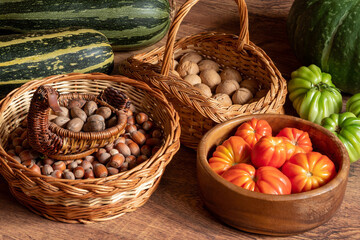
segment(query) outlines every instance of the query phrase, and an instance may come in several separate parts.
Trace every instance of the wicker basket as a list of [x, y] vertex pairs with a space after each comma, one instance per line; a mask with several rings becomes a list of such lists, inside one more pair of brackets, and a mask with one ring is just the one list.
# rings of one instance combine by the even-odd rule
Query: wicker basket
[[[235, 35], [209, 32], [186, 37], [175, 41], [180, 24], [192, 7], [199, 0], [188, 0], [178, 11], [170, 28], [166, 45], [146, 53], [138, 54], [127, 59], [120, 67], [121, 73], [132, 78], [143, 81], [163, 91], [168, 99], [172, 103], [179, 114], [182, 131], [181, 144], [195, 149], [204, 133], [216, 124], [240, 115], [260, 113], [283, 113], [283, 105], [285, 101], [287, 92], [285, 80], [272, 61], [261, 48], [249, 41], [248, 20], [247, 8], [244, 0], [237, 0], [240, 16], [240, 33], [239, 37]], [[174, 70], [174, 58], [190, 50], [195, 51], [219, 63], [221, 67], [232, 67], [244, 74], [257, 80], [256, 81], [269, 89], [266, 95], [257, 101], [242, 105], [232, 105], [227, 108], [214, 99], [203, 97], [194, 87], [182, 80]]]
[[[125, 132], [125, 128], [127, 121], [127, 115], [125, 106], [127, 102], [130, 103], [128, 97], [121, 92], [112, 88], [108, 88], [100, 94], [105, 93], [111, 97], [110, 101], [117, 103], [123, 102], [123, 104], [116, 104], [116, 107], [100, 99], [98, 95], [86, 93], [71, 93], [59, 95], [51, 86], [41, 85], [35, 92], [32, 98], [27, 119], [28, 122], [34, 124], [28, 124], [27, 135], [32, 148], [46, 155], [51, 158], [59, 160], [73, 160], [82, 158], [96, 151], [97, 149], [115, 141], [119, 136]], [[58, 101], [58, 104], [52, 103], [58, 106], [67, 106], [71, 100], [95, 101], [99, 105], [109, 107], [113, 114], [117, 116], [117, 122], [115, 126], [96, 132], [74, 132], [58, 126], [54, 122], [49, 122], [48, 118], [50, 110], [49, 101], [51, 96]], [[124, 107], [120, 109], [118, 105]]]
[[[121, 76], [110, 76], [103, 74], [70, 74], [49, 77], [42, 80], [28, 82], [21, 87], [13, 91], [0, 102], [0, 138], [1, 142], [0, 151], [0, 173], [7, 180], [11, 192], [18, 201], [34, 212], [49, 219], [70, 223], [85, 223], [108, 220], [118, 217], [127, 212], [133, 211], [144, 204], [155, 190], [167, 165], [180, 147], [180, 128], [178, 115], [160, 91], [152, 89], [144, 83]], [[74, 180], [58, 179], [37, 174], [21, 165], [13, 158], [5, 152], [9, 135], [21, 122], [27, 115], [31, 98], [34, 90], [42, 84], [49, 84], [62, 93], [68, 93], [72, 92], [97, 94], [104, 89], [110, 86], [126, 92], [137, 110], [145, 112], [153, 119], [157, 126], [161, 126], [164, 133], [164, 141], [159, 150], [146, 161], [127, 171], [109, 177], [81, 180]]]

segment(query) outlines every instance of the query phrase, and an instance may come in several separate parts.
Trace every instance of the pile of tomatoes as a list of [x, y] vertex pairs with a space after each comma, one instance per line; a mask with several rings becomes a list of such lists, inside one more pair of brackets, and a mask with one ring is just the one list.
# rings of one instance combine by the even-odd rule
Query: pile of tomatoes
[[266, 120], [254, 118], [241, 124], [237, 129], [236, 133], [218, 146], [209, 160], [209, 164], [211, 168], [225, 179], [245, 189], [258, 192], [270, 194], [286, 194], [303, 192], [318, 188], [331, 180], [336, 174], [336, 169], [334, 164], [326, 155], [313, 151], [312, 142], [307, 132], [294, 128], [284, 128], [275, 136], [273, 136], [271, 127]]

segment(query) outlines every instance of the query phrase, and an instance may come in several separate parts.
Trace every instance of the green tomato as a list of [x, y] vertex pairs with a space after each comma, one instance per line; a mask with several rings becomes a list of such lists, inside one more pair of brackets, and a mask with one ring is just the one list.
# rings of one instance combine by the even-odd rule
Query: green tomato
[[355, 114], [357, 116], [355, 117], [360, 117], [360, 93], [358, 93], [349, 98], [346, 104], [346, 110], [347, 112], [351, 112]]
[[360, 159], [360, 118], [357, 118], [353, 113], [349, 112], [345, 112], [340, 114], [332, 114], [328, 117], [324, 118], [321, 125], [335, 134], [341, 141], [345, 146], [349, 155], [350, 162], [354, 162]]
[[291, 79], [288, 83], [289, 98], [292, 102], [295, 109], [301, 118], [320, 124], [322, 119], [329, 116], [333, 113], [339, 113], [342, 108], [342, 96], [340, 92], [331, 81], [331, 75], [327, 73], [322, 72], [320, 68], [313, 64], [308, 67], [303, 66], [291, 73]]

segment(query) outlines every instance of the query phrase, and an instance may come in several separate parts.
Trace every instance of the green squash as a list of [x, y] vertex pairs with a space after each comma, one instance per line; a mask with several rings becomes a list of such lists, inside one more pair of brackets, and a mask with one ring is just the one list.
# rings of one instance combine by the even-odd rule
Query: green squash
[[298, 59], [305, 65], [315, 64], [319, 66], [323, 71], [332, 74], [332, 80], [336, 87], [345, 92], [354, 94], [360, 92], [360, 0], [295, 0], [290, 10], [287, 22], [288, 34], [290, 43]]

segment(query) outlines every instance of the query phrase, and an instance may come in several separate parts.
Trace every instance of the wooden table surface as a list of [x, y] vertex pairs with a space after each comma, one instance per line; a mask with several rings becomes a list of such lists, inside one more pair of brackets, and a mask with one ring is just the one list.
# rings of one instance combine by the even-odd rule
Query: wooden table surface
[[[204, 207], [199, 196], [196, 174], [196, 152], [186, 147], [182, 147], [167, 167], [159, 186], [146, 204], [135, 211], [124, 215], [117, 219], [95, 224], [67, 224], [51, 221], [34, 214], [18, 203], [10, 193], [4, 179], [0, 176], [0, 239], [163, 239], [268, 239], [272, 237], [246, 233], [223, 224], [210, 214]], [[293, 0], [247, 0], [249, 14], [250, 40], [265, 50], [285, 77], [289, 76], [290, 72], [299, 67], [299, 63], [294, 56], [288, 42], [286, 32], [286, 18]], [[330, 221], [310, 231], [298, 235], [282, 238], [286, 239], [360, 239], [360, 161], [351, 165], [349, 179], [345, 197], [341, 207]], [[191, 11], [180, 28], [179, 37], [182, 37], [204, 31], [214, 31], [238, 34], [239, 26], [237, 7], [233, 1], [206, 0], [201, 0]], [[145, 51], [164, 44], [165, 38], [154, 46], [136, 52], [116, 53], [116, 66], [128, 56]], [[287, 101], [286, 110], [289, 115], [295, 113]], [[117, 73], [116, 67], [113, 74]]]

